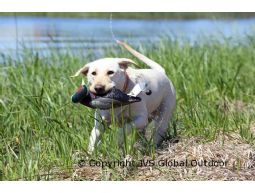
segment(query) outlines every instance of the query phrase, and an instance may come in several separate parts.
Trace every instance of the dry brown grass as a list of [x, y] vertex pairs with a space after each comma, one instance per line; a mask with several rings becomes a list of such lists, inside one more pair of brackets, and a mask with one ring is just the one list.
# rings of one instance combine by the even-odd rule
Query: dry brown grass
[[212, 142], [206, 143], [201, 143], [201, 141], [196, 138], [184, 139], [180, 142], [174, 145], [169, 144], [167, 148], [158, 152], [157, 160], [164, 159], [168, 159], [183, 160], [187, 159], [192, 160], [192, 159], [201, 160], [218, 160], [227, 161], [226, 167], [178, 167], [154, 169], [155, 168], [140, 168], [136, 174], [134, 179], [141, 180], [255, 180], [255, 149], [250, 145], [244, 143], [238, 135], [224, 136], [224, 145], [220, 138]]
[[[185, 160], [219, 160], [226, 161], [227, 165], [224, 167], [212, 167], [200, 166], [174, 167], [160, 166], [127, 168], [104, 169], [104, 170], [99, 167], [94, 167], [84, 166], [80, 167], [76, 166], [74, 167], [72, 176], [65, 178], [68, 180], [114, 180], [118, 179], [123, 180], [255, 180], [255, 147], [244, 142], [239, 135], [235, 134], [230, 135], [219, 136], [215, 141], [207, 143], [198, 138], [190, 138], [182, 139], [177, 143], [165, 143], [163, 148], [157, 152], [155, 162], [162, 160], [174, 160], [178, 161]], [[142, 159], [152, 159], [147, 156]]]

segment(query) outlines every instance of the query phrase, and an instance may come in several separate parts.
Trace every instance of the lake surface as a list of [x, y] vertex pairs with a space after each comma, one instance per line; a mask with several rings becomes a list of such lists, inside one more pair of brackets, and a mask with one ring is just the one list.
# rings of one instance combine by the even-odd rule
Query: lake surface
[[[12, 17], [0, 17], [0, 53], [12, 55], [23, 48], [27, 48], [35, 50], [42, 54], [50, 53], [52, 50], [76, 52], [78, 50], [85, 52], [88, 50], [97, 51], [110, 46], [114, 45], [114, 43], [111, 32], [110, 19], [74, 18], [60, 18], [38, 17]], [[199, 42], [204, 38], [211, 39], [231, 38], [234, 40], [239, 40], [247, 34], [255, 35], [255, 17], [248, 19], [214, 20], [201, 19], [191, 20], [127, 20], [113, 19], [112, 24], [113, 32], [117, 39], [125, 40], [133, 45], [151, 42], [157, 43], [162, 36], [169, 36], [174, 40], [182, 42], [187, 41], [191, 43]]]

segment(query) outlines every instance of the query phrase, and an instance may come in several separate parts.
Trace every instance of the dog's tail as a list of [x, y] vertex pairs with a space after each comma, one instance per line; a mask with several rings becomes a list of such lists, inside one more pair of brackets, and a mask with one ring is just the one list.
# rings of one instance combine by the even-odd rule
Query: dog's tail
[[153, 61], [147, 57], [138, 52], [131, 47], [125, 43], [118, 40], [117, 41], [118, 45], [119, 44], [125, 48], [133, 55], [149, 66], [151, 68], [161, 72], [165, 73], [164, 67], [163, 69], [158, 63], [157, 63]]

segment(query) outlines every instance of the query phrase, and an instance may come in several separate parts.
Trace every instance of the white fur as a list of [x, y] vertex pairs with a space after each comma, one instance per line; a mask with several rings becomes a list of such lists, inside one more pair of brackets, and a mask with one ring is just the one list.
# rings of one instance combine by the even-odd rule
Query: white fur
[[[148, 88], [152, 91], [151, 95], [147, 95], [143, 92], [137, 95], [142, 98], [142, 102], [134, 103], [120, 108], [115, 108], [114, 111], [115, 120], [131, 120], [124, 125], [120, 130], [119, 139], [119, 143], [122, 144], [123, 140], [123, 130], [124, 128], [126, 133], [130, 133], [131, 129], [134, 128], [143, 133], [150, 121], [154, 120], [156, 129], [155, 136], [155, 141], [156, 145], [160, 145], [166, 133], [167, 127], [176, 105], [176, 98], [175, 89], [165, 73], [165, 70], [160, 65], [138, 52], [134, 50], [129, 46], [122, 42], [117, 42], [121, 45], [136, 57], [148, 65], [152, 69], [136, 69], [128, 67], [127, 64], [130, 63], [136, 64], [132, 60], [124, 58], [104, 58], [93, 62], [86, 65], [74, 75], [77, 76], [82, 73], [88, 76], [88, 81], [90, 85], [90, 91], [94, 91], [93, 87], [98, 84], [105, 86], [106, 90], [110, 89], [114, 86], [119, 89], [122, 89], [125, 82], [124, 70], [126, 71], [130, 79], [126, 93], [130, 92], [136, 83], [140, 81], [144, 81], [148, 84]], [[93, 151], [95, 146], [98, 141], [100, 135], [104, 130], [103, 125], [100, 124], [98, 120], [103, 119], [106, 123], [110, 124], [112, 118], [111, 116], [112, 110], [97, 110], [95, 113], [95, 125], [91, 132], [89, 147], [89, 152]], [[107, 75], [108, 70], [114, 71], [114, 75]], [[90, 74], [94, 71], [98, 72], [96, 76]]]

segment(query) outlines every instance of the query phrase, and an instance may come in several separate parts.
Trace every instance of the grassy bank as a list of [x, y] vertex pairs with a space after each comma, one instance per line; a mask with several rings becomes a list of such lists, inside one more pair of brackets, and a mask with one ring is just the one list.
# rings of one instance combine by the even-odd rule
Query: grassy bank
[[[93, 111], [82, 106], [71, 104], [70, 97], [82, 80], [79, 78], [74, 80], [69, 78], [79, 67], [91, 60], [95, 59], [93, 55], [87, 58], [70, 55], [60, 55], [55, 52], [47, 59], [43, 59], [33, 54], [26, 52], [20, 63], [10, 58], [4, 58], [4, 64], [1, 64], [0, 89], [0, 138], [1, 161], [0, 176], [2, 180], [10, 180], [21, 179], [25, 180], [72, 179], [80, 180], [93, 179], [110, 180], [138, 179], [138, 173], [146, 179], [146, 175], [139, 167], [125, 168], [112, 168], [88, 167], [85, 163], [91, 159], [108, 161], [130, 159], [134, 160], [145, 159], [157, 159], [162, 155], [175, 157], [179, 151], [173, 151], [172, 147], [179, 147], [170, 142], [186, 139], [193, 139], [194, 143], [185, 142], [182, 146], [181, 155], [182, 160], [187, 156], [185, 147], [192, 151], [192, 147], [197, 148], [204, 144], [213, 143], [206, 150], [215, 148], [213, 142], [217, 139], [218, 147], [229, 143], [231, 135], [237, 135], [239, 140], [233, 144], [238, 150], [233, 151], [242, 153], [241, 143], [248, 145], [252, 153], [254, 153], [254, 133], [252, 129], [255, 122], [255, 89], [254, 85], [255, 79], [255, 39], [246, 37], [248, 41], [233, 45], [227, 40], [223, 43], [214, 42], [191, 46], [189, 44], [181, 45], [163, 38], [160, 44], [148, 47], [140, 47], [140, 51], [164, 66], [168, 75], [174, 83], [177, 93], [177, 108], [175, 117], [169, 125], [168, 140], [164, 143], [162, 150], [156, 151], [149, 140], [139, 146], [135, 145], [134, 135], [129, 136], [123, 148], [118, 148], [116, 138], [117, 128], [113, 127], [107, 129], [96, 152], [91, 156], [86, 153], [89, 134], [93, 126]], [[126, 52], [117, 48], [110, 48], [105, 52], [107, 57], [132, 57]], [[165, 172], [166, 179], [179, 179], [180, 173], [156, 168], [156, 171]], [[194, 179], [197, 175], [193, 174], [186, 179]], [[242, 165], [237, 165], [238, 171], [242, 170]], [[223, 149], [222, 156], [226, 153]], [[220, 155], [217, 159], [223, 159]]]
[[[251, 12], [196, 12], [114, 12], [113, 15], [114, 19], [197, 19], [202, 18], [215, 19], [219, 18], [223, 19], [240, 18], [246, 18], [255, 17], [255, 13]], [[87, 18], [108, 18], [110, 17], [110, 13], [104, 12], [34, 12], [36, 13], [30, 12], [29, 13], [23, 12], [23, 13], [20, 12], [16, 14], [18, 16], [34, 16], [55, 17], [60, 17]], [[15, 13], [0, 13], [0, 15], [5, 16], [14, 16], [15, 14]]]

